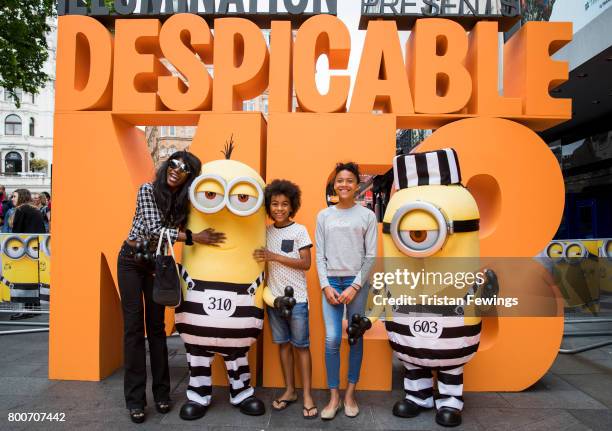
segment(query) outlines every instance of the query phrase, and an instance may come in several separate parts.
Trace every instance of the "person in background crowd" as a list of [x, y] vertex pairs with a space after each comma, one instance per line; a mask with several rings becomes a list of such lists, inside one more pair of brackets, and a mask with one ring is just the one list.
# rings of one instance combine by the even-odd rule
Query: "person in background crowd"
[[40, 205], [39, 209], [43, 216], [46, 232], [49, 232], [50, 215], [50, 211], [48, 205], [47, 198], [45, 194], [46, 193], [40, 193], [39, 196]]
[[48, 192], [44, 191], [44, 192], [40, 193], [45, 196], [46, 200], [47, 211], [46, 213], [48, 230], [50, 233], [51, 213], [51, 196]]
[[16, 189], [12, 196], [13, 204], [16, 208], [13, 219], [12, 230], [13, 233], [46, 233], [43, 216], [42, 214], [34, 205], [30, 191], [26, 189]]
[[2, 233], [11, 233], [13, 224], [14, 215], [16, 208], [11, 204], [10, 208], [6, 211], [3, 222], [2, 229]]
[[47, 205], [49, 209], [50, 212], [51, 208], [51, 196], [48, 192], [44, 191], [41, 194], [45, 196], [47, 203]]
[[33, 193], [31, 194], [32, 198], [32, 205], [38, 209], [40, 209], [42, 205], [41, 204], [40, 194], [38, 193]]
[[[355, 314], [364, 315], [368, 295], [367, 282], [369, 273], [376, 257], [377, 241], [377, 221], [373, 212], [355, 202], [355, 197], [358, 191], [360, 178], [358, 165], [351, 162], [336, 164], [333, 188], [338, 198], [338, 203], [323, 210], [318, 214], [315, 239], [316, 245], [316, 259], [320, 285], [323, 292], [322, 304], [325, 327], [325, 360], [328, 386], [330, 390], [330, 401], [321, 413], [321, 418], [329, 420], [334, 418], [343, 405], [339, 394], [340, 346], [342, 338], [342, 323], [345, 311], [349, 319]], [[363, 339], [356, 344], [350, 346], [348, 370], [348, 384], [344, 398], [344, 411], [346, 416], [355, 417], [360, 413], [355, 397], [356, 386], [359, 379], [363, 353]]]
[[12, 202], [10, 196], [6, 192], [5, 186], [0, 185], [0, 224], [4, 224], [5, 219], [7, 214], [9, 210], [13, 207]]

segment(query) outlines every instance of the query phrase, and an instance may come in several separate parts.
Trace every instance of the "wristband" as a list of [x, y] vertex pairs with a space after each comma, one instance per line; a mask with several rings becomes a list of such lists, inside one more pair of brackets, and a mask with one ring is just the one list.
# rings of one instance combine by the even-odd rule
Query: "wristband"
[[192, 246], [194, 243], [193, 244], [192, 231], [188, 229], [185, 231], [186, 237], [186, 239], [185, 244], [188, 246]]

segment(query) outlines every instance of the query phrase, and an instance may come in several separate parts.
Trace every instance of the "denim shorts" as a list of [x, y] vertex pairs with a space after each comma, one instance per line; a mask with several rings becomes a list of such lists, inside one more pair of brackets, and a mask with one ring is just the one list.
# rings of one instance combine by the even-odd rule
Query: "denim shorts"
[[294, 346], [298, 348], [304, 348], [309, 347], [309, 336], [308, 303], [297, 303], [292, 310], [291, 318], [289, 320], [282, 318], [277, 309], [268, 306], [267, 309], [274, 344], [282, 344], [290, 342]]

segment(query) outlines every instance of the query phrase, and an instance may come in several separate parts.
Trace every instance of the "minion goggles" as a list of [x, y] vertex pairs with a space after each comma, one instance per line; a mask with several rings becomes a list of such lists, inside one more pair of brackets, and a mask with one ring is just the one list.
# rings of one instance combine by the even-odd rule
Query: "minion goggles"
[[6, 237], [2, 245], [2, 252], [11, 259], [20, 259], [27, 254], [32, 259], [39, 259], [39, 235], [23, 238], [17, 235], [11, 235]]
[[[215, 213], [221, 210], [225, 207], [234, 214], [238, 216], [248, 216], [253, 214], [262, 206], [264, 195], [261, 185], [254, 179], [249, 177], [242, 177], [234, 178], [228, 184], [221, 176], [213, 174], [202, 174], [194, 180], [189, 190], [189, 198], [193, 206], [198, 210], [204, 213], [211, 214]], [[233, 189], [241, 184], [245, 184], [253, 187], [256, 191], [257, 196], [253, 196], [242, 194], [230, 194]], [[206, 181], [216, 182], [223, 192], [202, 190], [198, 191], [199, 186]]]

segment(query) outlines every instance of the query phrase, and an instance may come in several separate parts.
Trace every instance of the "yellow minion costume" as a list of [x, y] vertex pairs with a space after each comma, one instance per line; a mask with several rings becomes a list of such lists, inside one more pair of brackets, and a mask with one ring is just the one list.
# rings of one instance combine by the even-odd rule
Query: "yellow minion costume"
[[[397, 156], [393, 162], [395, 193], [388, 203], [383, 222], [383, 248], [385, 260], [385, 273], [407, 270], [416, 274], [440, 274], [477, 273], [479, 265], [479, 211], [475, 200], [468, 190], [461, 185], [461, 174], [456, 152], [452, 148], [435, 151]], [[385, 325], [390, 343], [395, 355], [405, 367], [405, 398], [394, 405], [393, 414], [400, 417], [415, 417], [422, 408], [437, 408], [436, 423], [445, 426], [456, 426], [460, 424], [463, 405], [463, 367], [478, 350], [481, 330], [481, 318], [475, 315], [464, 300], [470, 295], [475, 295], [486, 277], [480, 284], [466, 285], [464, 289], [445, 281], [419, 282], [410, 287], [397, 282], [386, 284], [386, 297], [411, 296], [416, 302], [392, 307], [392, 314], [387, 306]], [[359, 337], [384, 310], [374, 308], [370, 319], [355, 316], [348, 329], [350, 337]], [[434, 399], [433, 371], [437, 372], [438, 396]], [[449, 304], [431, 303], [427, 300], [437, 298], [450, 299]], [[496, 280], [493, 271], [487, 271], [487, 277]]]
[[6, 289], [3, 295], [4, 299], [13, 302], [34, 305], [38, 305], [40, 300], [39, 287], [38, 261], [39, 253], [39, 242], [38, 235], [15, 235], [6, 236], [2, 244], [2, 281], [4, 285], [10, 287], [10, 297], [6, 299]]
[[211, 401], [212, 386], [211, 377], [211, 364], [216, 353], [224, 359], [230, 384], [230, 402], [245, 414], [260, 415], [265, 413], [265, 406], [254, 395], [247, 355], [251, 344], [255, 342], [261, 331], [264, 317], [263, 304], [263, 264], [255, 261], [252, 256], [254, 250], [265, 245], [266, 237], [264, 198], [263, 191], [265, 184], [257, 172], [245, 164], [231, 160], [227, 159], [214, 161], [203, 165], [200, 176], [193, 181], [189, 194], [191, 205], [187, 228], [195, 232], [211, 228], [226, 235], [226, 241], [218, 246], [196, 244], [184, 248], [182, 276], [186, 286], [183, 303], [176, 310], [176, 326], [186, 347], [190, 373], [187, 395], [188, 401], [181, 410], [181, 418], [190, 420], [202, 417]]
[[41, 304], [48, 304], [50, 300], [50, 268], [51, 248], [50, 243], [51, 239], [50, 235], [41, 235], [39, 238], [40, 251], [38, 260], [39, 268], [40, 298]]

